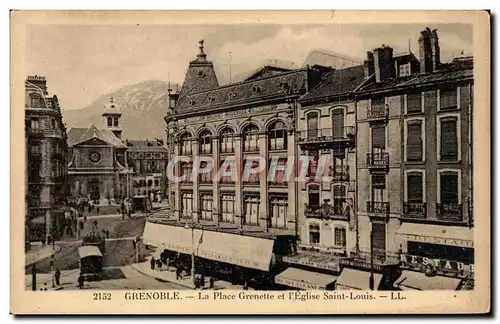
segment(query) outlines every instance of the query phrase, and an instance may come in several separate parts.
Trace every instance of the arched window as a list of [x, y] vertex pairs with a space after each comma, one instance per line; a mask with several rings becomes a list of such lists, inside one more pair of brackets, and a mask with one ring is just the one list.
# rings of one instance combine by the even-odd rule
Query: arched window
[[192, 145], [190, 137], [188, 133], [183, 133], [185, 134], [181, 135], [179, 143], [180, 153], [182, 155], [191, 155], [192, 153]]
[[202, 131], [199, 137], [199, 153], [202, 154], [211, 154], [212, 152], [212, 134], [209, 130], [205, 130], [203, 131]]
[[112, 117], [107, 117], [107, 125], [108, 127], [112, 127], [113, 126], [113, 122]]
[[114, 127], [118, 127], [119, 125], [119, 118], [118, 117], [114, 117]]
[[268, 130], [268, 147], [270, 151], [277, 150], [287, 150], [287, 134], [285, 125], [282, 121], [278, 121], [272, 124], [271, 124]]
[[235, 136], [234, 132], [231, 128], [227, 127], [220, 132], [219, 137], [219, 149], [220, 153], [234, 153], [234, 140]]
[[246, 152], [257, 152], [259, 151], [258, 134], [259, 130], [257, 126], [252, 124], [250, 124], [244, 128], [242, 136], [243, 144], [243, 151]]

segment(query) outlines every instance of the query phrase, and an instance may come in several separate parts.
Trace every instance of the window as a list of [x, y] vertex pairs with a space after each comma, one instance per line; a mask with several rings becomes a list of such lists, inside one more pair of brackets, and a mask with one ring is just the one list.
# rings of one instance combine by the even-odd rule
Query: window
[[259, 225], [260, 200], [260, 196], [258, 195], [245, 195], [244, 198], [244, 225]]
[[222, 222], [235, 223], [234, 215], [235, 213], [235, 195], [233, 194], [225, 194], [224, 192], [221, 196], [221, 220]]
[[200, 134], [199, 143], [199, 153], [202, 154], [211, 154], [212, 152], [212, 135], [210, 131], [206, 130], [205, 130]]
[[457, 89], [455, 86], [454, 88], [442, 89], [440, 91], [440, 108], [441, 110], [452, 109], [457, 108]]
[[41, 154], [41, 150], [40, 145], [39, 143], [32, 143], [30, 146], [30, 153], [34, 155], [39, 155]]
[[41, 107], [41, 98], [39, 94], [31, 94], [30, 97], [30, 107], [37, 108]]
[[30, 123], [31, 129], [40, 129], [40, 122], [38, 118], [31, 118]]
[[246, 127], [243, 131], [243, 151], [246, 152], [255, 152], [259, 151], [259, 140], [258, 127], [252, 124]]
[[118, 127], [119, 125], [119, 118], [118, 117], [114, 117], [114, 127]]
[[447, 117], [440, 120], [440, 156], [441, 160], [446, 161], [454, 161], [458, 160], [458, 149], [457, 126], [457, 117]]
[[135, 170], [134, 170], [135, 172], [140, 174], [142, 173], [140, 160], [135, 160]]
[[277, 150], [287, 150], [287, 133], [286, 128], [284, 123], [280, 121], [273, 123], [269, 128], [268, 133], [268, 147], [270, 151]]
[[51, 119], [51, 127], [52, 129], [56, 129], [56, 120], [55, 119]]
[[399, 76], [401, 77], [405, 76], [409, 76], [410, 74], [410, 63], [406, 63], [408, 64], [401, 64], [399, 67]]
[[338, 247], [346, 247], [346, 229], [342, 227], [336, 227], [334, 230], [334, 236], [335, 240], [334, 241], [334, 245]]
[[409, 173], [407, 176], [407, 200], [409, 204], [415, 203], [419, 204], [423, 203], [423, 178], [422, 173], [418, 172], [414, 172], [416, 173]]
[[108, 127], [112, 127], [113, 125], [113, 118], [111, 117], [107, 117], [107, 125]]
[[316, 112], [312, 112], [308, 114], [307, 115], [307, 132], [308, 130], [307, 138], [312, 139], [317, 138], [318, 136], [318, 113]]
[[[279, 158], [276, 165], [276, 169], [274, 171], [274, 177], [273, 181], [271, 181], [272, 184], [281, 185], [286, 185], [287, 183], [286, 178], [287, 158]], [[269, 161], [269, 165], [271, 165], [271, 161]]]
[[[200, 183], [211, 183], [212, 181], [212, 174], [213, 166], [212, 169], [210, 172], [206, 173], [200, 173], [199, 175], [199, 179]], [[206, 161], [201, 161], [200, 164], [200, 169], [204, 169], [208, 167], [209, 165], [210, 164]]]
[[332, 116], [333, 137], [336, 138], [344, 138], [344, 113], [343, 109], [337, 109], [333, 111]]
[[225, 128], [220, 132], [219, 139], [219, 147], [220, 153], [234, 153], [234, 141], [235, 137], [234, 132], [231, 128]]
[[193, 208], [193, 193], [191, 192], [185, 192], [181, 193], [181, 214], [183, 218], [192, 218]]
[[309, 227], [309, 236], [310, 244], [312, 245], [316, 245], [320, 243], [320, 226], [317, 224], [310, 224]]
[[407, 121], [407, 141], [406, 146], [407, 152], [407, 161], [423, 161], [423, 151], [422, 128], [422, 121], [418, 120]]
[[372, 149], [374, 153], [384, 152], [385, 148], [385, 127], [372, 127]]
[[308, 188], [308, 205], [311, 206], [320, 206], [320, 195], [319, 186], [317, 185], [310, 185]]
[[158, 187], [159, 185], [159, 179], [155, 179], [154, 182], [155, 187]]
[[183, 155], [191, 155], [192, 153], [192, 145], [191, 141], [189, 137], [189, 134], [185, 133], [180, 137], [179, 145], [180, 149], [180, 154]]
[[333, 203], [334, 213], [336, 215], [343, 215], [344, 208], [344, 204], [346, 200], [346, 188], [343, 184], [339, 186], [335, 186], [333, 191], [334, 191]]
[[244, 173], [244, 179], [243, 179], [245, 184], [258, 184], [259, 182], [260, 177], [260, 173], [256, 173], [246, 174], [246, 170], [255, 169], [259, 170], [259, 161], [251, 159], [249, 160], [245, 160], [243, 161]]
[[381, 174], [373, 174], [372, 177], [372, 187], [375, 189], [386, 189], [386, 179], [385, 175]]
[[288, 195], [281, 195], [279, 196], [272, 196], [269, 198], [270, 204], [269, 209], [270, 207], [270, 228], [286, 228], [287, 211], [288, 203]]
[[311, 178], [317, 177], [316, 176], [316, 172], [318, 167], [319, 159], [319, 152], [317, 151], [311, 151], [313, 152], [309, 152], [312, 159], [309, 164], [308, 167], [307, 176]]
[[458, 184], [459, 178], [457, 172], [441, 172], [440, 177], [440, 200], [441, 204], [457, 204], [459, 201], [459, 195]]
[[181, 165], [181, 177], [186, 176], [183, 182], [191, 182], [192, 168], [192, 164], [188, 162], [182, 162]]
[[371, 101], [371, 106], [367, 117], [370, 118], [380, 118], [386, 116], [387, 113], [386, 108], [385, 99], [384, 97], [381, 97], [377, 98], [373, 98]]
[[422, 95], [421, 93], [418, 93], [414, 94], [408, 94], [407, 97], [407, 113], [420, 113], [422, 110]]
[[213, 220], [213, 213], [212, 215], [213, 207], [213, 194], [201, 193], [200, 196], [200, 201], [201, 219], [208, 220]]
[[[226, 183], [226, 184], [230, 183], [234, 183], [233, 177], [230, 175], [224, 175], [222, 176], [221, 177], [221, 183]], [[233, 161], [233, 164], [229, 164], [230, 162], [227, 164], [224, 171], [230, 173], [232, 170], [235, 174], [237, 172], [234, 170], [235, 166], [234, 159], [233, 160], [229, 160], [229, 161]], [[219, 168], [220, 168], [224, 165], [225, 159], [221, 159], [220, 161]]]

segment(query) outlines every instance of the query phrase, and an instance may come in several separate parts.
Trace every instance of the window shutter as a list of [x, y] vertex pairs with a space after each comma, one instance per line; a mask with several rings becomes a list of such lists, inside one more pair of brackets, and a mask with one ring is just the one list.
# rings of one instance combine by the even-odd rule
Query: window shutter
[[407, 182], [408, 202], [413, 203], [421, 203], [423, 200], [423, 186], [422, 175], [420, 174], [411, 174], [413, 175], [408, 175]]
[[451, 119], [445, 119], [441, 121], [441, 159], [446, 160], [456, 160], [458, 157], [458, 151], [457, 128], [457, 121], [456, 117]]
[[408, 113], [417, 112], [421, 112], [421, 108], [422, 102], [421, 93], [417, 93], [419, 94], [408, 94], [407, 97], [407, 111]]
[[421, 131], [422, 126], [420, 122], [412, 122], [408, 123], [407, 136], [407, 161], [422, 161], [422, 153], [423, 149]]
[[454, 203], [458, 203], [458, 173], [445, 173], [441, 174], [440, 181], [440, 193], [441, 203], [444, 204]]

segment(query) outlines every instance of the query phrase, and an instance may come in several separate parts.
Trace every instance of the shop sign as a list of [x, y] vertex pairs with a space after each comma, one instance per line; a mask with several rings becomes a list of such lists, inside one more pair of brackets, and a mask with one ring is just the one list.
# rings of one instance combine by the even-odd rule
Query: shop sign
[[408, 241], [414, 241], [424, 243], [441, 244], [445, 245], [449, 245], [463, 247], [473, 248], [473, 242], [470, 240], [450, 238], [437, 237], [431, 236], [425, 236], [421, 235], [411, 234], [404, 233], [399, 235], [405, 235]]
[[276, 283], [279, 284], [291, 287], [293, 287], [305, 290], [321, 290], [326, 288], [318, 285], [301, 281], [293, 280], [292, 280], [285, 278], [276, 277], [275, 280]]
[[334, 271], [339, 272], [340, 270], [339, 264], [337, 260], [337, 262], [318, 262], [311, 260], [307, 258], [299, 258], [289, 257], [285, 256], [282, 261], [287, 262], [293, 264], [297, 264], [311, 267]]
[[455, 261], [443, 259], [434, 259], [415, 255], [401, 254], [401, 260], [402, 264], [411, 267], [417, 267], [422, 268], [427, 267], [438, 271], [449, 272], [459, 272], [461, 271], [474, 273], [474, 264], [466, 264], [462, 262]]
[[380, 264], [374, 263], [373, 266], [370, 262], [361, 260], [346, 259], [342, 259], [341, 262], [344, 265], [349, 266], [355, 268], [362, 268], [367, 269], [371, 268], [376, 271], [382, 272], [383, 270], [382, 266], [378, 265]]

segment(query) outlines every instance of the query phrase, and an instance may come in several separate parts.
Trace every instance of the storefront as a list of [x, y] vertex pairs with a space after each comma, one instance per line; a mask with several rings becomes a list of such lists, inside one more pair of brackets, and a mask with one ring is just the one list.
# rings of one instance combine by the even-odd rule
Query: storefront
[[431, 290], [460, 290], [474, 281], [474, 258], [473, 229], [465, 227], [421, 224], [404, 223], [397, 232], [401, 247], [401, 253], [400, 257], [402, 273], [400, 278], [395, 281], [394, 286], [398, 289]]
[[216, 271], [218, 277], [223, 276], [228, 279], [232, 278], [242, 280], [254, 281], [258, 284], [268, 282], [272, 273], [281, 269], [276, 270], [275, 240], [271, 239], [205, 230], [200, 228], [188, 229], [181, 226], [169, 225], [146, 222], [143, 237], [144, 244], [155, 246], [168, 252], [179, 252], [180, 260], [185, 266], [190, 267], [190, 257], [194, 249], [197, 271]]
[[288, 287], [295, 288], [301, 290], [333, 290], [335, 282], [337, 278], [336, 276], [304, 270], [298, 268], [290, 267], [275, 277], [275, 283]]

